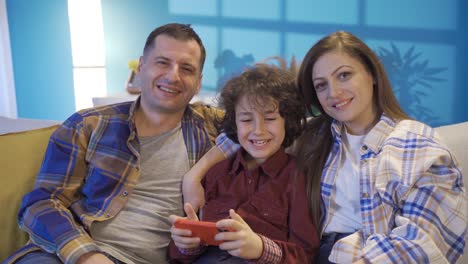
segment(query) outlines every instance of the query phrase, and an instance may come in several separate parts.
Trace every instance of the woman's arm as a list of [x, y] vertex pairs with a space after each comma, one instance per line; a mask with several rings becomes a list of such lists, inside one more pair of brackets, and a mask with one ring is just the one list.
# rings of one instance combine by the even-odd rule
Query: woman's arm
[[[389, 166], [389, 162], [385, 163], [387, 171], [393, 171], [391, 176], [387, 175], [388, 179], [384, 191], [374, 195], [373, 202], [367, 203], [369, 219], [363, 219], [363, 229], [341, 240], [336, 243], [330, 256], [331, 261], [340, 261], [361, 263], [392, 262], [400, 261], [406, 263], [454, 263], [463, 254], [467, 226], [466, 205], [466, 196], [464, 191], [462, 174], [451, 154], [445, 147], [432, 143], [421, 147], [422, 141], [419, 145], [415, 143], [411, 146], [418, 146], [418, 150], [405, 148], [407, 155], [397, 155], [393, 151], [391, 156], [401, 158], [399, 162], [393, 161], [394, 166]], [[394, 207], [393, 211], [382, 209], [390, 204]], [[376, 231], [364, 235], [371, 228]], [[386, 174], [378, 174], [381, 179]], [[398, 172], [395, 168], [404, 168]]]

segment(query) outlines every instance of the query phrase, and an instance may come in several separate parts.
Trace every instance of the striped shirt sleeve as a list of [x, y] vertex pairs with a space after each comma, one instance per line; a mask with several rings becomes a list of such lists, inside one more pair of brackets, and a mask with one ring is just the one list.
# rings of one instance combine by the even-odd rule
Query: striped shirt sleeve
[[177, 247], [180, 253], [184, 255], [188, 255], [195, 256], [201, 255], [205, 249], [205, 247], [200, 245], [200, 246], [192, 248], [179, 248]]
[[87, 253], [92, 252], [100, 252], [99, 248], [89, 236], [84, 236], [73, 240], [69, 242], [62, 247], [60, 249], [57, 254], [60, 259], [65, 263], [76, 263], [81, 256]]
[[281, 262], [283, 255], [282, 249], [272, 240], [264, 236], [260, 235], [259, 235], [261, 239], [263, 244], [263, 249], [262, 254], [259, 259], [247, 261], [249, 262], [246, 263], [256, 263], [260, 264], [267, 263], [271, 264], [272, 263], [281, 263]]
[[426, 137], [417, 136], [419, 133], [401, 133], [402, 136], [387, 140], [385, 148], [385, 161], [374, 158], [372, 152], [368, 157], [364, 156], [362, 179], [372, 179], [366, 183], [361, 179], [362, 188], [366, 188], [369, 182], [375, 182], [375, 193], [360, 200], [363, 214], [363, 229], [338, 241], [334, 246], [329, 259], [334, 262], [389, 263], [455, 263], [462, 254], [464, 250], [467, 225], [466, 198], [463, 185], [463, 177], [457, 163], [448, 149], [436, 141]]
[[216, 145], [223, 153], [226, 158], [228, 158], [233, 157], [240, 147], [240, 146], [241, 145], [237, 144], [228, 138], [225, 133], [221, 133], [216, 139]]
[[[85, 176], [85, 152], [81, 146], [82, 141], [81, 124], [78, 115], [74, 115], [55, 131], [50, 140], [45, 156], [43, 164], [37, 177], [35, 189], [24, 197], [19, 213], [19, 226], [28, 232], [33, 242], [47, 252], [55, 252], [66, 263], [73, 263], [72, 259], [78, 258], [83, 253], [97, 250], [97, 248], [82, 227], [75, 221], [74, 217], [68, 208], [71, 204], [78, 199], [77, 191]], [[54, 229], [44, 228], [53, 226]]]

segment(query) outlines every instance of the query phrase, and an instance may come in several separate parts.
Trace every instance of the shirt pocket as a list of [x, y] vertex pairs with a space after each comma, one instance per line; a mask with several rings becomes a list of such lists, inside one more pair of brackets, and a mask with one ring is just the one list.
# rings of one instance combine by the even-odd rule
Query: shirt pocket
[[280, 205], [278, 202], [271, 199], [267, 199], [262, 197], [255, 196], [251, 198], [250, 203], [258, 217], [266, 223], [264, 224], [269, 224], [281, 230], [286, 230], [288, 226], [288, 210], [287, 205]]
[[215, 200], [211, 200], [206, 203], [202, 210], [202, 214], [201, 216], [203, 221], [211, 221], [215, 222], [222, 219], [229, 218], [229, 209], [236, 209], [235, 204], [236, 206], [236, 201]]

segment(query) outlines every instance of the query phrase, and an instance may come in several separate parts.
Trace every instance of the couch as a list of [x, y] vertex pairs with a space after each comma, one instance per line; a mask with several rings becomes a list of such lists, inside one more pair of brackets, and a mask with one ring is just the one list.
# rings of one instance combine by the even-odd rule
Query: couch
[[[23, 195], [33, 187], [35, 177], [40, 165], [47, 145], [48, 139], [52, 133], [57, 127], [59, 122], [51, 121], [20, 119], [12, 119], [0, 117], [0, 147], [2, 157], [0, 159], [0, 185], [3, 191], [0, 194], [0, 206], [2, 213], [0, 220], [0, 261], [4, 260], [7, 256], [20, 247], [28, 240], [27, 234], [19, 229], [16, 222], [16, 214], [20, 204]], [[468, 122], [451, 125], [436, 128], [442, 139], [452, 150], [462, 168], [465, 186], [468, 186]], [[457, 263], [468, 263], [468, 254], [465, 254]]]

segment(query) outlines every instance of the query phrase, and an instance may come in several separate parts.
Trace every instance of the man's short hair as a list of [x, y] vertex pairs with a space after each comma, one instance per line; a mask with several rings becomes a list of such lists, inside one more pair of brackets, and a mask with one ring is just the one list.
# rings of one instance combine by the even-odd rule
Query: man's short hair
[[144, 47], [143, 54], [146, 55], [153, 47], [154, 49], [155, 41], [156, 37], [160, 35], [166, 35], [173, 38], [177, 40], [184, 41], [195, 40], [198, 44], [200, 48], [201, 53], [200, 62], [200, 73], [203, 69], [206, 56], [206, 51], [201, 39], [198, 35], [193, 29], [190, 24], [170, 23], [159, 27], [153, 30], [148, 36]]

